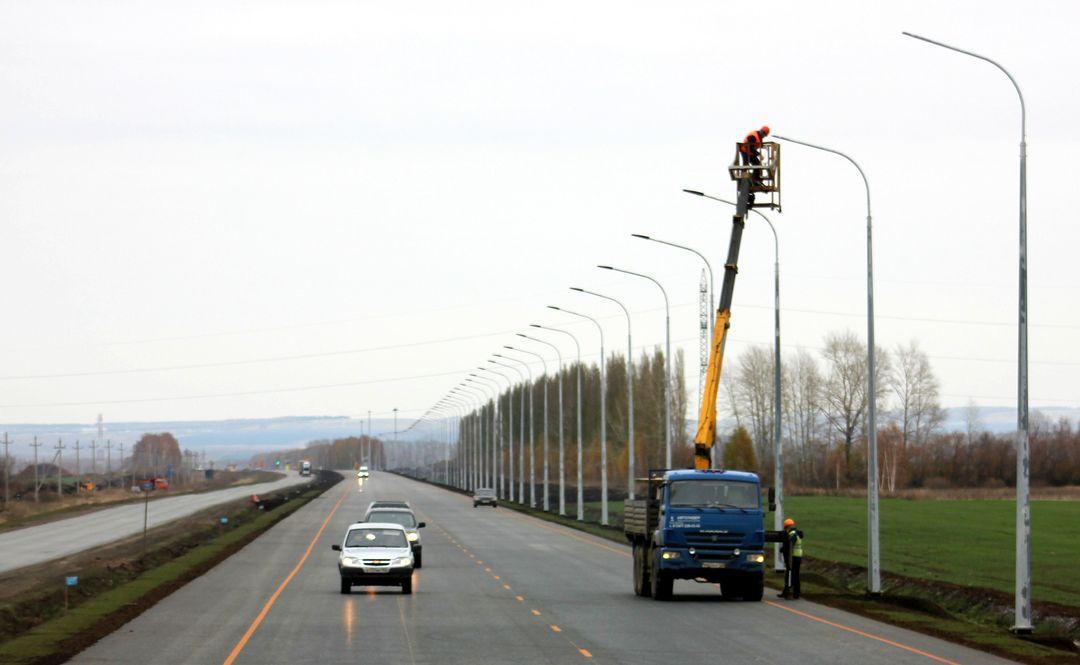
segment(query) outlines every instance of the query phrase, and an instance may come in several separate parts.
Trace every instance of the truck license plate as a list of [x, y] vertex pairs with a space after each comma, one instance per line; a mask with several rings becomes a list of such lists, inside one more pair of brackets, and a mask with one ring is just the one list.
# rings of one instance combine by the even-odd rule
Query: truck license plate
[[704, 568], [721, 569], [726, 568], [726, 562], [704, 562], [703, 565]]
[[384, 573], [388, 572], [388, 568], [364, 568], [364, 573]]

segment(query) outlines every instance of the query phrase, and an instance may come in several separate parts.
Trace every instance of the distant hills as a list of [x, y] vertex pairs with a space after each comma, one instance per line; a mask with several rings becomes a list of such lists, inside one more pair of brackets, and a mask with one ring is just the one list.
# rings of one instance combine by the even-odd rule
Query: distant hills
[[[272, 418], [205, 421], [106, 422], [104, 438], [112, 442], [114, 454], [119, 454], [118, 444], [122, 441], [127, 449], [143, 434], [149, 432], [170, 432], [179, 439], [182, 448], [206, 453], [207, 458], [219, 461], [247, 461], [253, 452], [300, 447], [311, 441], [360, 435], [367, 432], [367, 420], [338, 416], [301, 416]], [[30, 453], [27, 445], [34, 436], [49, 446], [41, 449], [51, 454], [51, 446], [59, 438], [69, 445], [79, 440], [87, 457], [89, 441], [97, 438], [96, 424], [31, 424], [0, 424], [0, 433], [5, 432], [16, 442], [12, 449], [13, 456], [26, 460]], [[1015, 430], [1015, 407], [978, 407], [979, 428], [996, 434]], [[1032, 410], [1032, 419], [1044, 417], [1052, 423], [1063, 417], [1080, 423], [1080, 407], [1045, 407]], [[967, 424], [967, 409], [963, 407], [946, 408], [944, 429], [951, 431], [965, 431]], [[392, 419], [372, 419], [372, 430], [376, 436], [391, 439], [394, 427]], [[418, 432], [399, 433], [400, 440], [416, 440], [422, 435]], [[726, 431], [735, 424], [729, 419], [720, 423], [720, 431]], [[696, 420], [686, 420], [687, 430], [692, 433], [696, 430]], [[403, 429], [412, 421], [401, 420], [398, 425]], [[104, 459], [106, 452], [99, 448], [99, 458]]]

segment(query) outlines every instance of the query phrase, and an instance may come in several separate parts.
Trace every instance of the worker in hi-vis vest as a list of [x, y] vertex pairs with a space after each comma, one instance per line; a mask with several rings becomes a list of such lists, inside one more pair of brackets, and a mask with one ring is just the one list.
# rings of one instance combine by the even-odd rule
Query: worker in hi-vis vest
[[800, 572], [803, 553], [803, 532], [797, 528], [793, 519], [788, 518], [784, 521], [785, 539], [782, 546], [782, 550], [785, 563], [785, 586], [779, 597], [799, 599], [801, 593]]

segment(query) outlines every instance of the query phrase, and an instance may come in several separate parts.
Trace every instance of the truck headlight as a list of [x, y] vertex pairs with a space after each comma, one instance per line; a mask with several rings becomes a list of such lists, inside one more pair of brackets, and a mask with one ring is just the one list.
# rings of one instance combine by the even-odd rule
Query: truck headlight
[[752, 563], [760, 564], [764, 563], [765, 559], [765, 554], [750, 554], [747, 556], [747, 560]]
[[661, 555], [662, 559], [668, 560], [681, 558], [681, 553], [676, 551], [664, 551]]
[[415, 542], [419, 540], [419, 532], [407, 532], [407, 540], [410, 542]]
[[404, 557], [398, 557], [392, 560], [391, 565], [393, 567], [409, 566], [413, 564], [413, 558], [406, 556]]

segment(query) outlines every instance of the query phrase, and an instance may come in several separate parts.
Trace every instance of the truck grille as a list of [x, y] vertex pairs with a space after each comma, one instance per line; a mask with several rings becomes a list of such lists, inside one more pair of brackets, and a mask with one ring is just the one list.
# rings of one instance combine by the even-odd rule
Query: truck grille
[[366, 566], [388, 566], [391, 560], [387, 559], [364, 559], [362, 563]]
[[686, 534], [685, 538], [688, 545], [693, 546], [722, 546], [729, 545], [734, 546], [743, 544], [746, 534], [742, 533], [713, 534], [711, 533], [699, 533], [697, 534]]

